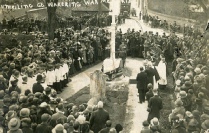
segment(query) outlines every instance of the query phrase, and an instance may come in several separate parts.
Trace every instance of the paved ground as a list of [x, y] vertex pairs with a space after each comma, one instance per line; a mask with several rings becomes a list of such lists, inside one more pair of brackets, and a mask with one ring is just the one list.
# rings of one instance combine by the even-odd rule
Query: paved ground
[[[132, 117], [132, 121], [133, 123], [131, 127], [130, 133], [139, 133], [139, 132], [142, 128], [142, 122], [147, 119], [148, 113], [146, 110], [147, 108], [147, 102], [146, 102], [142, 104], [138, 103], [139, 101], [138, 92], [136, 86], [136, 84], [130, 84], [129, 87], [129, 96], [127, 104], [127, 108], [129, 109], [126, 115], [128, 116], [125, 116], [129, 118]], [[131, 79], [135, 79], [139, 71], [140, 66], [143, 66], [143, 59], [128, 59], [126, 63], [128, 68], [132, 70], [132, 74], [130, 78]], [[124, 128], [126, 128], [125, 126]], [[129, 116], [130, 114], [130, 117]], [[131, 116], [132, 115], [134, 116]]]
[[[124, 129], [128, 131], [131, 131], [131, 133], [138, 133], [142, 128], [142, 122], [147, 119], [147, 114], [148, 114], [146, 110], [147, 108], [147, 103], [139, 104], [138, 92], [137, 91], [136, 84], [130, 84], [129, 87], [129, 97], [127, 103], [127, 108], [125, 116], [127, 121], [131, 121], [131, 124], [127, 125], [129, 126], [124, 125]], [[65, 99], [73, 95], [81, 89], [90, 84], [90, 80], [89, 77], [90, 73], [91, 73], [96, 70], [101, 69], [102, 65], [102, 63], [92, 67], [77, 75], [71, 78], [72, 81], [68, 84], [68, 86], [59, 96]], [[139, 59], [127, 58], [126, 67], [132, 71], [132, 75], [128, 78], [135, 79], [137, 74], [139, 71], [139, 67], [143, 65], [143, 59]], [[137, 18], [133, 18], [125, 21], [127, 22], [123, 25], [117, 26], [122, 29], [123, 32], [127, 31], [128, 28], [133, 28], [136, 30], [140, 30], [141, 28], [145, 28], [146, 31], [149, 27], [147, 25], [146, 27], [139, 22], [135, 20]]]
[[90, 84], [90, 78], [89, 78], [91, 73], [92, 73], [96, 70], [101, 70], [102, 64], [103, 63], [100, 63], [88, 69], [83, 72], [80, 73], [76, 75], [71, 78], [72, 81], [69, 84], [68, 82], [68, 87], [64, 89], [64, 91], [60, 94], [58, 95], [64, 99], [66, 99], [70, 97], [80, 90], [81, 89]]

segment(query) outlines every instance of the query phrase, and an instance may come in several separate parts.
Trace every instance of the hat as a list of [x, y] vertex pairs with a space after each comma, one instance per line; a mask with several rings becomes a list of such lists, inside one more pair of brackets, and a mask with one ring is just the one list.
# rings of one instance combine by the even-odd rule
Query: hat
[[20, 125], [20, 120], [17, 118], [13, 118], [9, 121], [8, 126], [8, 128], [13, 131], [19, 129]]
[[45, 102], [42, 102], [40, 105], [40, 107], [44, 108], [48, 106], [49, 105]]
[[69, 115], [67, 118], [67, 122], [74, 121], [75, 121], [75, 117], [73, 115]]
[[50, 92], [51, 91], [51, 87], [46, 87], [45, 92]]
[[41, 116], [41, 121], [43, 122], [47, 122], [50, 118], [51, 120], [51, 116], [49, 114], [45, 113]]
[[41, 92], [37, 92], [33, 95], [38, 98], [43, 94]]
[[61, 124], [57, 124], [54, 129], [55, 129], [56, 132], [62, 132], [60, 131], [64, 132], [65, 130], [63, 125]]
[[204, 80], [205, 79], [205, 75], [202, 73], [200, 73], [199, 76], [201, 80]]
[[194, 117], [199, 117], [200, 116], [200, 112], [197, 110], [193, 110], [192, 113]]
[[16, 112], [13, 110], [9, 111], [6, 115], [6, 118], [9, 119], [14, 118], [12, 117], [16, 117]]
[[206, 130], [209, 129], [209, 120], [205, 120], [201, 125], [202, 129]]
[[186, 98], [187, 97], [187, 93], [184, 91], [180, 91], [180, 93], [179, 93], [181, 98]]
[[0, 99], [3, 99], [4, 95], [5, 97], [5, 92], [2, 90], [0, 90]]
[[42, 75], [38, 74], [40, 75], [37, 75], [36, 81], [42, 81], [43, 78]]
[[158, 118], [154, 117], [151, 121], [152, 125], [159, 125], [159, 123]]
[[178, 108], [179, 107], [183, 105], [183, 102], [179, 99], [178, 98], [175, 102], [175, 104]]
[[19, 107], [18, 105], [14, 104], [15, 105], [11, 105], [9, 108], [9, 110], [12, 110], [17, 111]]
[[86, 109], [88, 112], [93, 112], [93, 107], [90, 105], [88, 105]]
[[209, 115], [204, 113], [200, 116], [200, 121], [203, 122], [206, 120], [209, 120]]
[[181, 85], [181, 80], [176, 80], [176, 85], [179, 86]]
[[196, 67], [194, 71], [196, 74], [200, 74], [201, 73], [201, 69], [197, 67], [197, 69]]
[[149, 124], [147, 120], [146, 119], [143, 123], [143, 126], [149, 126]]
[[79, 106], [79, 111], [83, 112], [85, 110], [85, 106], [82, 104], [80, 105]]
[[192, 84], [192, 82], [191, 81], [187, 81], [184, 83], [186, 87], [190, 87]]
[[176, 61], [181, 63], [181, 62], [185, 60], [182, 58], [177, 58]]
[[193, 115], [190, 111], [186, 111], [185, 113], [187, 117], [192, 118], [193, 116]]
[[205, 114], [209, 114], [209, 107], [208, 106], [204, 106], [206, 107], [203, 107], [203, 111]]
[[188, 130], [192, 130], [197, 128], [198, 122], [196, 119], [193, 119], [189, 121], [188, 126]]
[[199, 91], [198, 96], [199, 98], [203, 98], [204, 97], [204, 93], [200, 92]]
[[20, 111], [20, 117], [29, 117], [30, 113], [30, 110], [27, 108], [22, 108]]
[[31, 119], [29, 118], [24, 118], [20, 120], [22, 121], [20, 122], [24, 123], [31, 124]]

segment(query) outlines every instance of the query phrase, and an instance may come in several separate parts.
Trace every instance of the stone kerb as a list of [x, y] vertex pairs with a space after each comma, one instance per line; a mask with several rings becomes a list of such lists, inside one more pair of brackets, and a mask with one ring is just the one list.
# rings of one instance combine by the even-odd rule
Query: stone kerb
[[98, 70], [94, 71], [94, 72], [90, 74], [90, 100], [88, 101], [88, 105], [92, 105], [92, 106], [97, 104], [98, 102], [98, 101], [102, 100], [101, 101], [105, 102], [106, 98], [106, 83], [107, 75], [106, 75], [102, 72], [99, 70]]

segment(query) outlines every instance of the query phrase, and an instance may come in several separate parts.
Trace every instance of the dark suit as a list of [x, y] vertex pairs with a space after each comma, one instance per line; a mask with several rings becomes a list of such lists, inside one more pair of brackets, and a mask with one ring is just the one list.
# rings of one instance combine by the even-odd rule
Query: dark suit
[[148, 81], [147, 84], [152, 83], [153, 86], [153, 76], [155, 76], [155, 71], [156, 73], [155, 69], [151, 68], [149, 68], [144, 71], [147, 73], [148, 80], [146, 81]]
[[107, 128], [103, 128], [103, 129], [98, 132], [100, 133], [109, 133], [110, 127], [105, 127]]
[[146, 73], [142, 71], [142, 72], [139, 73], [136, 78], [137, 82], [137, 87], [139, 95], [139, 100], [140, 102], [144, 102], [145, 101], [145, 97], [147, 86], [147, 73]]
[[94, 111], [91, 116], [90, 121], [90, 128], [94, 133], [98, 133], [101, 129], [105, 128], [106, 121], [110, 119], [109, 117], [109, 113], [103, 109], [99, 109], [95, 111]]
[[157, 95], [155, 95], [151, 98], [150, 99], [148, 105], [148, 106], [150, 109], [148, 116], [148, 122], [151, 122], [149, 121], [155, 117], [157, 117], [159, 120], [160, 116], [160, 111], [163, 107], [162, 99]]
[[39, 92], [43, 93], [44, 89], [42, 85], [39, 83], [34, 83], [32, 89], [33, 94], [37, 93], [35, 92]]

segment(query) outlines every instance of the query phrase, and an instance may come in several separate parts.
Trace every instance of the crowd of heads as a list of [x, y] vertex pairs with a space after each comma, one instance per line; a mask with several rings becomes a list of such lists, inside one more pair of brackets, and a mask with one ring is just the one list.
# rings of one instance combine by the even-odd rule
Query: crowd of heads
[[[183, 37], [179, 37], [173, 33], [169, 36], [164, 36], [165, 34], [158, 39], [152, 42], [155, 44], [159, 44], [159, 49], [160, 47], [163, 52], [160, 54], [164, 54], [165, 58], [171, 57], [169, 58], [172, 59], [172, 75], [174, 83], [174, 89], [173, 93], [174, 99], [174, 106], [167, 120], [170, 122], [170, 129], [172, 133], [204, 133], [208, 132], [209, 128], [209, 122], [208, 118], [209, 114], [208, 108], [209, 108], [208, 104], [209, 98], [208, 96], [209, 90], [209, 55], [208, 49], [209, 49], [208, 41], [206, 37], [200, 35], [200, 32], [191, 32], [191, 34], [185, 34]], [[157, 49], [152, 49], [149, 44], [150, 53], [148, 52], [148, 56], [146, 55], [147, 59], [153, 61], [158, 62], [155, 57], [160, 57], [158, 56], [153, 56], [153, 53], [157, 53]], [[153, 130], [152, 126], [153, 126], [152, 122], [148, 123], [147, 121], [144, 121], [143, 126], [143, 130], [152, 131], [156, 131], [155, 129]], [[161, 40], [164, 40], [165, 47], [162, 46]], [[152, 86], [149, 93], [153, 94]], [[151, 60], [149, 56], [151, 52]], [[150, 95], [145, 96], [150, 98]], [[166, 58], [167, 62], [170, 61]], [[158, 131], [159, 132], [161, 128], [159, 128]], [[161, 48], [166, 48], [164, 50]]]
[[200, 35], [201, 33], [199, 28], [195, 28], [191, 23], [191, 25], [187, 24], [182, 25], [178, 24], [175, 20], [174, 22], [170, 23], [166, 20], [162, 20], [157, 16], [153, 16], [146, 14], [142, 17], [142, 18], [144, 22], [149, 24], [151, 27], [156, 28], [161, 28], [168, 31], [172, 32], [181, 33], [185, 35], [194, 36], [196, 36], [198, 34]]
[[[75, 30], [72, 28], [59, 28], [55, 30], [54, 40], [48, 40], [47, 35], [40, 32], [33, 32], [34, 39], [29, 40], [25, 44], [21, 40], [17, 40], [18, 43], [16, 47], [10, 48], [12, 49], [7, 48], [1, 51], [0, 57], [0, 98], [1, 102], [0, 117], [0, 127], [4, 129], [4, 132], [9, 131], [7, 132], [27, 133], [34, 132], [38, 133], [42, 132], [65, 133], [77, 132], [88, 133], [92, 132], [90, 129], [90, 124], [91, 114], [99, 108], [103, 108], [103, 104], [99, 103], [95, 106], [89, 106], [85, 103], [78, 105], [66, 101], [57, 95], [64, 90], [69, 81], [68, 76], [80, 71], [85, 66], [87, 66], [102, 60], [105, 58], [105, 50], [109, 43], [110, 35], [108, 31], [102, 28], [96, 26], [92, 26], [81, 30]], [[110, 128], [110, 133], [119, 133], [122, 129], [122, 127], [119, 123], [115, 128]], [[110, 126], [111, 121], [109, 120], [106, 125]], [[106, 127], [104, 122], [102, 128]]]

